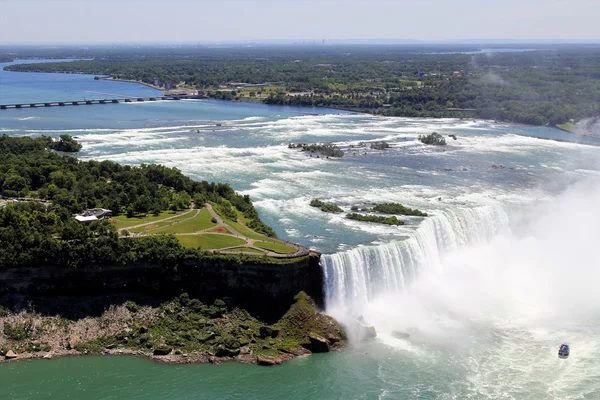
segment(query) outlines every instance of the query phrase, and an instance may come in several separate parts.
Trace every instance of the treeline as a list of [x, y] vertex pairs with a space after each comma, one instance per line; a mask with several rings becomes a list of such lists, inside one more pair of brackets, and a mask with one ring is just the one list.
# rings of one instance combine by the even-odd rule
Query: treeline
[[553, 125], [600, 114], [600, 48], [596, 46], [559, 46], [555, 49], [522, 52], [475, 54], [424, 54], [424, 49], [396, 46], [228, 49], [174, 49], [171, 55], [165, 50], [140, 49], [130, 52], [110, 52], [92, 61], [14, 65], [6, 69], [22, 71], [67, 72], [111, 75], [116, 78], [136, 80], [151, 83], [155, 79], [177, 85], [205, 90], [209, 96], [224, 99], [240, 99], [233, 82], [256, 84], [269, 83], [267, 87], [251, 88], [264, 103], [300, 106], [338, 107], [395, 116], [434, 117], [474, 117], [539, 125], [546, 124]]
[[4, 197], [24, 197], [48, 200], [44, 203], [34, 201], [10, 202], [0, 209], [0, 266], [35, 265], [46, 263], [69, 266], [74, 266], [92, 263], [129, 262], [140, 260], [167, 262], [198, 255], [196, 250], [189, 251], [180, 246], [176, 238], [160, 237], [137, 239], [120, 239], [111, 223], [105, 220], [83, 225], [73, 220], [72, 215], [88, 208], [102, 207], [112, 210], [114, 214], [144, 213], [189, 207], [192, 200], [198, 204], [210, 201], [237, 214], [236, 208], [250, 220], [249, 227], [272, 237], [275, 233], [261, 222], [249, 197], [238, 195], [229, 185], [220, 183], [196, 182], [183, 175], [179, 170], [158, 165], [125, 166], [109, 161], [82, 161], [49, 150], [49, 143], [57, 143], [48, 138], [10, 137], [4, 134], [0, 139], [0, 188]]

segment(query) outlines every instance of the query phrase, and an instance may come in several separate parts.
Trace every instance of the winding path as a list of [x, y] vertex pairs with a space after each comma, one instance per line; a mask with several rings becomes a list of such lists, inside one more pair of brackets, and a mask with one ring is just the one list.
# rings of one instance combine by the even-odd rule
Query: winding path
[[[256, 246], [256, 242], [261, 242], [261, 240], [253, 239], [241, 234], [223, 220], [214, 210], [211, 204], [207, 203], [203, 205], [217, 222], [215, 226], [191, 233], [176, 233], [175, 236], [201, 235], [206, 233], [217, 234], [234, 237], [244, 240], [246, 242], [241, 245], [230, 246], [217, 249], [207, 249], [207, 251], [228, 254], [240, 254], [254, 256], [267, 256], [277, 258], [293, 258], [308, 255], [311, 251], [303, 246], [289, 242], [276, 239], [276, 241], [296, 249], [294, 253], [280, 253]], [[186, 215], [194, 211], [192, 208], [185, 212], [174, 216], [123, 228], [118, 229], [119, 234], [125, 230], [140, 228], [152, 224], [156, 224]], [[179, 223], [187, 221], [197, 217], [202, 210], [197, 208], [195, 214], [188, 218], [175, 222]], [[235, 249], [250, 248], [260, 252], [260, 253], [236, 251]], [[138, 237], [149, 236], [153, 233], [133, 233], [132, 236]], [[222, 228], [227, 230], [227, 233], [214, 233], [215, 228]], [[275, 240], [266, 236], [264, 238], [266, 242]], [[242, 225], [244, 225], [242, 221], [237, 221]], [[258, 233], [255, 233], [260, 236], [264, 236]]]

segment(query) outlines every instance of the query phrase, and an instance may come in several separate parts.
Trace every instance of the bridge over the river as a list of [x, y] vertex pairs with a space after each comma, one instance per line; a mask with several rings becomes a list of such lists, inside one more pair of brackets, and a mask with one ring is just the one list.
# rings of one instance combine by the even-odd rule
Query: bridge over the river
[[23, 103], [5, 104], [0, 104], [0, 110], [16, 109], [29, 108], [63, 106], [94, 105], [92, 104], [115, 104], [122, 103], [143, 102], [152, 101], [173, 100], [206, 98], [205, 96], [199, 95], [160, 95], [162, 96], [148, 97], [129, 97], [119, 98], [97, 99], [70, 100], [62, 101], [48, 101]]

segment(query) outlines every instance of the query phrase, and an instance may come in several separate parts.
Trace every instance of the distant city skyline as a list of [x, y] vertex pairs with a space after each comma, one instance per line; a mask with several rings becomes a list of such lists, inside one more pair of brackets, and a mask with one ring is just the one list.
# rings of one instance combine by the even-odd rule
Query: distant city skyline
[[499, 2], [480, 0], [465, 0], [456, 2], [437, 0], [200, 0], [0, 0], [0, 44], [24, 43], [150, 43], [252, 41], [318, 42], [347, 40], [392, 42], [429, 41], [538, 41], [543, 40], [600, 42], [600, 0], [506, 0]]

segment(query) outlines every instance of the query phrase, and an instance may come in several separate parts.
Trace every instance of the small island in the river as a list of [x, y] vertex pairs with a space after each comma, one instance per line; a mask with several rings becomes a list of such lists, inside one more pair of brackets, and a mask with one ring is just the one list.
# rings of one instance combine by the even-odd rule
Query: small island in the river
[[318, 158], [320, 154], [321, 156], [329, 158], [329, 157], [340, 158], [344, 156], [344, 152], [336, 145], [327, 141], [322, 143], [297, 143], [299, 144], [292, 143], [288, 144], [288, 148], [292, 149], [297, 148], [301, 149], [302, 151], [307, 152], [311, 154], [311, 156], [316, 153]]
[[[360, 214], [355, 212], [346, 214], [346, 218], [359, 221], [377, 223], [389, 225], [404, 225], [404, 222], [396, 217], [396, 215], [416, 216], [421, 217], [427, 217], [428, 214], [417, 209], [411, 209], [399, 203], [380, 203], [369, 207], [365, 206], [361, 207], [357, 206], [352, 206], [350, 211], [358, 211], [371, 213], [392, 214], [388, 217], [377, 215], [372, 215]], [[324, 202], [318, 199], [314, 199], [310, 201], [310, 206], [317, 208], [324, 212], [333, 213], [341, 213], [344, 211], [337, 204], [329, 202]]]

